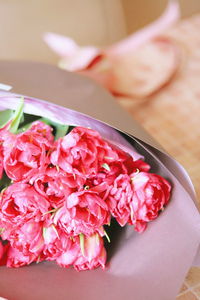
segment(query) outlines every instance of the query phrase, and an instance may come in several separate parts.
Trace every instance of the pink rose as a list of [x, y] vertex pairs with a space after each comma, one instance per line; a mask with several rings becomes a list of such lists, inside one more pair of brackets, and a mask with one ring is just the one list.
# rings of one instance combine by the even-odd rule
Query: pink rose
[[39, 169], [44, 168], [45, 165], [49, 163], [49, 159], [48, 152], [52, 149], [53, 143], [54, 138], [51, 132], [52, 131], [51, 127], [41, 122], [38, 121], [33, 123], [30, 129], [24, 132], [17, 135], [12, 134], [5, 140], [3, 144], [4, 152], [4, 168], [9, 178], [10, 178], [14, 181], [19, 181], [24, 179], [28, 180], [28, 176], [29, 177], [38, 172]]
[[148, 222], [157, 218], [159, 213], [169, 201], [170, 197], [171, 186], [167, 180], [160, 176], [155, 174], [142, 172], [135, 175], [133, 173], [132, 181], [134, 192], [130, 206], [131, 211], [130, 216], [129, 223], [134, 225], [136, 231], [141, 232], [146, 228]]
[[77, 175], [73, 176], [72, 174], [68, 174], [60, 169], [56, 168], [57, 167], [53, 167], [51, 168], [47, 168], [45, 169], [41, 172], [37, 174], [30, 179], [30, 183], [34, 185], [36, 191], [40, 194], [47, 199], [53, 208], [57, 208], [63, 205], [67, 197], [72, 193], [76, 191], [82, 190], [84, 185], [85, 180], [81, 177]]
[[98, 193], [91, 191], [84, 190], [82, 191], [73, 193], [69, 195], [66, 201], [66, 204], [56, 212], [54, 217], [52, 221], [67, 233], [71, 235], [77, 235], [81, 233], [88, 235], [90, 235], [96, 231], [101, 232], [101, 227], [105, 224], [109, 224], [110, 220], [110, 212], [108, 211], [108, 207], [105, 201], [102, 200], [98, 195]]
[[57, 259], [57, 263], [63, 267], [68, 267], [71, 265], [73, 265], [75, 269], [79, 271], [84, 270], [90, 270], [96, 268], [100, 266], [104, 269], [105, 268], [106, 258], [106, 251], [103, 244], [103, 239], [97, 234], [99, 233], [94, 233], [93, 235], [86, 237], [87, 236], [82, 236], [83, 240], [83, 244], [81, 247], [80, 242], [77, 238], [73, 241], [71, 241], [71, 247]]
[[28, 265], [33, 262], [37, 260], [37, 258], [33, 253], [29, 253], [29, 255], [25, 255], [20, 251], [17, 249], [10, 246], [7, 253], [7, 259], [6, 263], [7, 267], [13, 267], [15, 268], [20, 267], [26, 265]]
[[76, 127], [68, 134], [63, 138], [59, 139], [56, 145], [56, 148], [51, 155], [51, 163], [58, 166], [62, 169], [68, 173], [79, 174], [84, 175], [82, 176], [94, 175], [98, 173], [99, 169], [104, 169], [109, 168], [108, 164], [114, 161], [124, 161], [127, 157], [126, 153], [113, 146], [101, 138], [98, 132], [87, 128], [80, 127]]
[[49, 209], [50, 205], [48, 201], [36, 191], [34, 187], [28, 184], [22, 183], [14, 183], [8, 187], [0, 196], [0, 219], [1, 227], [5, 228], [5, 229], [2, 235], [6, 235], [10, 230], [13, 230], [31, 220], [38, 222], [44, 219], [44, 215]]

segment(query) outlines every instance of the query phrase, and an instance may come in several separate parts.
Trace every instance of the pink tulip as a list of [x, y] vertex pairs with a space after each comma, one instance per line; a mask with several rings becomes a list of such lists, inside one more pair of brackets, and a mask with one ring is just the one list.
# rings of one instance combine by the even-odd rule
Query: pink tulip
[[133, 196], [131, 200], [130, 207], [131, 212], [130, 216], [129, 223], [134, 225], [136, 231], [141, 232], [146, 228], [148, 222], [158, 217], [159, 212], [163, 209], [170, 199], [170, 195], [171, 187], [167, 180], [162, 177], [158, 175], [149, 173], [142, 172], [132, 176], [132, 183], [134, 191]]
[[11, 247], [10, 247], [7, 253], [7, 261], [6, 263], [7, 267], [11, 267], [16, 268], [26, 265], [28, 265], [33, 262], [37, 260], [37, 257], [32, 253], [31, 253], [28, 255], [24, 255], [22, 252], [15, 248]]
[[48, 226], [43, 227], [43, 235], [44, 241], [43, 256], [46, 260], [50, 260], [51, 261], [56, 259], [62, 255], [62, 254], [68, 250], [71, 244], [71, 240], [69, 236], [63, 231], [61, 230], [53, 224], [46, 225]]
[[82, 246], [80, 243], [81, 242], [76, 239], [71, 242], [71, 247], [57, 259], [57, 263], [62, 266], [64, 267], [68, 267], [71, 265], [73, 265], [75, 269], [79, 271], [84, 270], [90, 270], [96, 268], [100, 266], [104, 269], [105, 268], [106, 256], [106, 251], [103, 245], [103, 239], [96, 232], [92, 235], [87, 237], [86, 236], [82, 236], [83, 242]]
[[43, 122], [39, 121], [36, 121], [32, 123], [30, 128], [27, 131], [26, 129], [26, 133], [31, 135], [32, 134], [36, 135], [38, 144], [39, 143], [46, 144], [47, 146], [47, 147], [53, 143], [54, 139], [54, 137], [52, 133], [53, 130], [52, 127], [48, 125]]
[[91, 235], [96, 231], [101, 233], [100, 228], [105, 224], [110, 224], [110, 212], [108, 211], [108, 207], [105, 201], [98, 196], [98, 193], [92, 191], [82, 190], [84, 191], [74, 193], [69, 196], [66, 201], [66, 205], [60, 208], [55, 214], [53, 218], [53, 222], [60, 228], [70, 235], [77, 235], [81, 233], [87, 235]]
[[61, 169], [54, 167], [48, 167], [38, 173], [30, 179], [30, 183], [34, 185], [36, 191], [40, 194], [47, 199], [53, 208], [58, 208], [62, 206], [69, 195], [75, 191], [82, 190], [85, 182], [85, 179], [80, 176], [76, 175], [76, 177], [72, 174], [68, 174]]
[[49, 210], [50, 206], [49, 202], [36, 191], [32, 185], [21, 183], [12, 183], [0, 196], [0, 223], [5, 230], [3, 231], [2, 236], [6, 239], [5, 237], [9, 232], [31, 220], [38, 222], [45, 218], [44, 214]]
[[28, 221], [20, 227], [14, 230], [7, 239], [8, 239], [12, 247], [16, 248], [24, 254], [29, 256], [32, 254], [36, 255], [34, 256], [39, 256], [44, 247], [43, 228], [43, 223], [41, 222], [35, 222], [31, 220], [32, 221]]
[[85, 179], [85, 186], [93, 187], [103, 182], [109, 184], [111, 184], [118, 175], [122, 173], [132, 173], [135, 169], [148, 170], [150, 166], [140, 160], [136, 160], [131, 156], [114, 145], [102, 139], [100, 135], [96, 131], [86, 128], [80, 127], [76, 127], [68, 134], [64, 138], [60, 138], [55, 145], [56, 149], [52, 153], [50, 159], [52, 164], [64, 171], [75, 176], [77, 183], [82, 177], [82, 183]]
[[80, 247], [79, 243], [77, 242], [77, 238], [76, 241], [73, 242], [71, 239], [71, 242], [70, 247], [57, 258], [56, 261], [60, 266], [64, 267], [68, 267], [74, 264], [74, 263], [79, 255], [81, 250]]
[[52, 149], [53, 143], [54, 138], [51, 132], [53, 130], [49, 126], [39, 121], [33, 123], [31, 128], [24, 132], [17, 135], [12, 134], [5, 140], [3, 144], [4, 154], [4, 168], [9, 178], [15, 181], [19, 181], [24, 179], [28, 180], [28, 178], [32, 176], [45, 166], [49, 162], [49, 158], [47, 154], [48, 150]]
[[[64, 138], [60, 138], [56, 145], [56, 150], [52, 152], [51, 157], [51, 164], [59, 166], [63, 170], [68, 173], [78, 174], [84, 176], [92, 175], [97, 173], [100, 165], [109, 161], [123, 160], [125, 156], [126, 157], [125, 153], [121, 151], [114, 147], [104, 140], [101, 137], [96, 131], [86, 128], [80, 127], [76, 127], [68, 134]], [[123, 159], [119, 157], [123, 155]]]
[[130, 215], [130, 205], [133, 194], [133, 188], [131, 182], [130, 176], [120, 174], [115, 180], [113, 184], [110, 188], [108, 196], [106, 200], [109, 206], [111, 212], [121, 226], [122, 226], [126, 225], [129, 219]]

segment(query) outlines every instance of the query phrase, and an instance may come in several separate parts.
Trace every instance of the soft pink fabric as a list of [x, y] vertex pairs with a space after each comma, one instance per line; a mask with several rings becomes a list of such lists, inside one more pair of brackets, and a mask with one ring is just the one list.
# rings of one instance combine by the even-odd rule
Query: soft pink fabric
[[160, 18], [144, 28], [111, 46], [106, 47], [102, 49], [95, 47], [88, 46], [84, 47], [78, 46], [72, 39], [57, 34], [49, 33], [45, 34], [44, 39], [51, 49], [57, 53], [61, 58], [59, 65], [60, 67], [69, 71], [75, 71], [91, 78], [101, 84], [115, 94], [123, 95], [133, 97], [146, 97], [159, 89], [171, 79], [178, 68], [180, 64], [180, 53], [178, 45], [172, 39], [162, 36], [165, 29], [178, 20], [180, 12], [178, 2], [176, 1], [169, 1], [168, 6]]

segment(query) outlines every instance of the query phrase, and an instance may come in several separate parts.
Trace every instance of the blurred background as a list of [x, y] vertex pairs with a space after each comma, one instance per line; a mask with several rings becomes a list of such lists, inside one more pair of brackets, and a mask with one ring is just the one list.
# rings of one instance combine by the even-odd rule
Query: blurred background
[[[0, 60], [30, 60], [54, 64], [58, 64], [58, 56], [50, 50], [43, 40], [44, 32], [52, 32], [71, 37], [80, 45], [87, 45], [106, 46], [121, 39], [159, 17], [167, 5], [168, 0], [0, 0]], [[181, 11], [182, 21], [180, 21], [164, 34], [174, 42], [180, 53], [178, 70], [168, 83], [154, 94], [142, 99], [126, 97], [118, 98], [119, 103], [165, 148], [167, 152], [179, 161], [186, 169], [191, 177], [200, 201], [200, 147], [199, 143], [200, 137], [199, 125], [200, 113], [200, 87], [199, 83], [200, 71], [200, 36], [199, 32], [200, 22], [200, 0], [179, 0]], [[178, 300], [191, 300], [200, 299], [200, 268], [192, 268], [188, 274], [179, 295]], [[157, 57], [154, 57], [153, 64], [157, 63]]]
[[[43, 33], [49, 31], [69, 36], [73, 38], [82, 45], [87, 44], [93, 44], [101, 46], [113, 43], [144, 25], [150, 22], [160, 15], [166, 5], [167, 0], [71, 0], [0, 0], [0, 59], [21, 59], [39, 61], [50, 63], [57, 63], [57, 58], [42, 41]], [[200, 0], [180, 0], [182, 12], [182, 16], [188, 16], [195, 12], [200, 11]]]

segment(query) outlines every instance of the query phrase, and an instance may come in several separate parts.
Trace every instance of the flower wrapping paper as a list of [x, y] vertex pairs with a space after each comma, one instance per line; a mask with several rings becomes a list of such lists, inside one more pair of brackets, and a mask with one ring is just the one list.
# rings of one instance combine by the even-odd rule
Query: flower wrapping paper
[[[198, 249], [200, 241], [200, 216], [195, 204], [195, 194], [190, 180], [184, 169], [175, 161], [167, 155], [147, 133], [124, 112], [119, 108], [110, 95], [91, 81], [78, 75], [69, 74], [54, 67], [40, 64], [13, 62], [1, 62], [0, 82], [13, 86], [12, 92], [29, 96], [25, 97], [25, 112], [46, 117], [58, 122], [71, 123], [75, 125], [88, 126], [100, 132], [102, 136], [116, 142], [130, 152], [133, 147], [145, 156], [157, 173], [170, 180], [173, 187], [171, 200], [164, 212], [160, 215], [158, 219], [151, 223], [143, 234], [135, 233], [131, 227], [127, 226], [114, 237], [115, 243], [111, 244], [110, 257], [105, 271], [99, 270], [78, 273], [70, 269], [63, 269], [52, 263], [47, 262], [18, 269], [9, 269], [5, 267], [0, 267], [0, 295], [8, 299], [100, 299], [135, 299], [141, 300], [145, 299], [166, 300], [175, 299], [186, 274], [191, 265], [198, 262]], [[10, 108], [14, 109], [17, 105], [17, 95], [1, 91], [0, 97], [0, 109]], [[123, 138], [114, 128], [124, 133]], [[50, 103], [52, 102], [67, 107], [66, 108]], [[51, 102], [44, 102], [36, 98], [44, 99]]]

